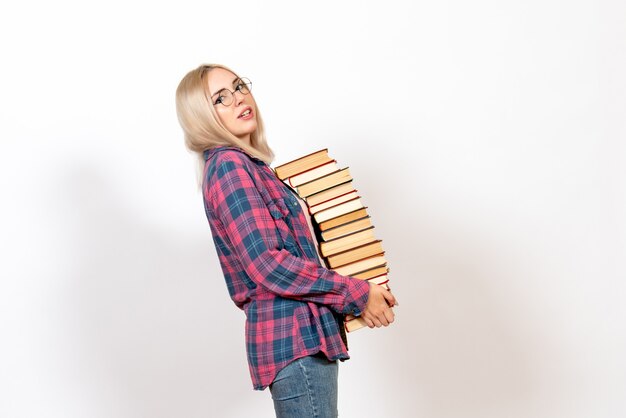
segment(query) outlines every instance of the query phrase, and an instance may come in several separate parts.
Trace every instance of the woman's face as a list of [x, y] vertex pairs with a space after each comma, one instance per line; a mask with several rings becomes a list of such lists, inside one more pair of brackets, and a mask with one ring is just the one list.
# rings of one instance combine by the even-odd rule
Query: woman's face
[[[242, 86], [236, 87], [242, 83], [240, 79], [230, 71], [220, 68], [212, 68], [207, 75], [207, 79], [210, 95], [210, 99], [220, 120], [223, 124], [233, 135], [249, 144], [251, 134], [256, 131], [257, 127], [256, 110], [256, 104], [251, 93], [243, 94], [240, 90]], [[232, 103], [229, 105], [224, 105], [221, 101], [228, 97], [230, 91], [232, 94]]]

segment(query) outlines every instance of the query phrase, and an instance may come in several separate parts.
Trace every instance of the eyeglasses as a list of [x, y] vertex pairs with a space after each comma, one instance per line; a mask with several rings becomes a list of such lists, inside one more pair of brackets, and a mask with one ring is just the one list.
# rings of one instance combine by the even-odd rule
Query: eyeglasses
[[219, 91], [219, 95], [213, 102], [214, 105], [221, 104], [225, 106], [230, 106], [233, 102], [235, 93], [239, 92], [244, 95], [250, 94], [251, 88], [251, 82], [248, 78], [242, 77], [238, 81], [234, 91], [231, 91], [225, 88]]

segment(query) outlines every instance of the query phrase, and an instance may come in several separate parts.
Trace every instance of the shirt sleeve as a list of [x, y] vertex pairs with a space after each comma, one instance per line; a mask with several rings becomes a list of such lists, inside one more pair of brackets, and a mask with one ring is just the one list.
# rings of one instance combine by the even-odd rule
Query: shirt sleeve
[[365, 307], [369, 293], [369, 283], [342, 275], [321, 266], [315, 262], [295, 256], [281, 246], [274, 221], [269, 210], [257, 188], [248, 168], [239, 153], [219, 153], [214, 173], [207, 173], [207, 185], [204, 190], [207, 207], [224, 229], [233, 249], [250, 279], [267, 290], [282, 297], [307, 301], [327, 305], [338, 313], [360, 315]]

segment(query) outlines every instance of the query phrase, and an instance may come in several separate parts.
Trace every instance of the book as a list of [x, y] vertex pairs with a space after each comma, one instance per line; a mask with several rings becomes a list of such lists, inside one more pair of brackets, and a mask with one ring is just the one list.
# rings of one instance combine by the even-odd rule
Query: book
[[370, 279], [366, 280], [367, 281], [371, 283], [380, 285], [384, 285], [384, 286], [387, 290], [388, 288], [387, 284], [389, 280], [387, 274], [381, 274], [383, 275], [376, 276]]
[[302, 197], [307, 197], [318, 192], [348, 181], [352, 179], [348, 167], [347, 167], [326, 175], [303, 184], [296, 188], [298, 194]]
[[344, 321], [344, 325], [346, 332], [352, 332], [359, 329], [367, 326], [366, 322], [360, 317], [353, 317], [351, 318], [347, 318], [345, 322]]
[[351, 192], [338, 196], [335, 198], [321, 203], [317, 205], [311, 206], [309, 208], [309, 213], [314, 214], [320, 211], [355, 198], [358, 197], [358, 192], [355, 190], [351, 191]]
[[321, 255], [324, 257], [328, 257], [335, 254], [366, 244], [375, 240], [374, 232], [374, 228], [373, 226], [365, 230], [356, 232], [336, 239], [319, 243]]
[[333, 228], [355, 220], [368, 216], [366, 211], [367, 207], [364, 207], [348, 213], [326, 221], [319, 223], [318, 226], [321, 231], [325, 231], [331, 228]]
[[381, 240], [374, 241], [327, 257], [327, 262], [330, 268], [334, 268], [342, 266], [373, 256], [383, 253], [382, 242]]
[[327, 230], [321, 233], [320, 235], [323, 241], [327, 241], [341, 237], [373, 226], [369, 215], [364, 217]]
[[383, 266], [378, 266], [371, 269], [367, 270], [351, 275], [351, 277], [359, 279], [366, 280], [376, 277], [383, 274], [387, 275], [389, 271], [388, 267], [385, 265], [381, 265]]
[[312, 168], [319, 166], [332, 160], [328, 154], [328, 149], [323, 149], [278, 166], [274, 169], [275, 173], [279, 179], [284, 180], [288, 178]]
[[332, 160], [317, 167], [312, 168], [299, 174], [289, 177], [288, 180], [289, 184], [293, 187], [295, 187], [339, 170], [336, 161]]
[[309, 207], [314, 206], [327, 201], [333, 199], [338, 196], [348, 193], [355, 190], [351, 179], [346, 182], [342, 183], [309, 196], [304, 199]]
[[360, 273], [373, 268], [385, 266], [387, 263], [386, 259], [383, 253], [365, 259], [359, 260], [349, 264], [334, 268], [334, 271], [341, 275], [348, 276], [353, 276]]
[[364, 206], [359, 196], [350, 200], [336, 205], [318, 212], [313, 215], [313, 217], [317, 223], [320, 223], [356, 210], [363, 208]]

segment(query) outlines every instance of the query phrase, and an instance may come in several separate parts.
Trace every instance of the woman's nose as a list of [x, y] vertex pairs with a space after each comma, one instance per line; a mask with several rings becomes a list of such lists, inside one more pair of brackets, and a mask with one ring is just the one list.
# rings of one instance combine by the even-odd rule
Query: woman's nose
[[233, 94], [235, 105], [238, 105], [242, 103], [240, 102], [243, 102], [245, 96], [242, 92], [238, 91], [235, 91]]

